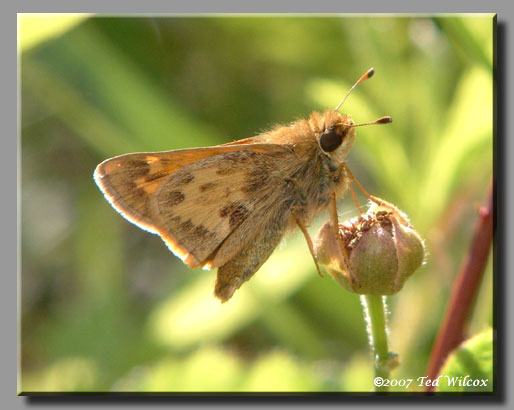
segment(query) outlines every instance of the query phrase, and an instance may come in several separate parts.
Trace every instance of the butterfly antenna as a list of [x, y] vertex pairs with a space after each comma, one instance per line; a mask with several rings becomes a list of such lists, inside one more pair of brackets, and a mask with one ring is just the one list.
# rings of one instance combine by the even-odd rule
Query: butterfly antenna
[[344, 124], [349, 126], [347, 127], [356, 127], [369, 125], [382, 124], [392, 123], [392, 118], [389, 116], [384, 116], [379, 118], [378, 119], [371, 122], [364, 123], [358, 124]]
[[343, 99], [337, 106], [334, 111], [338, 111], [352, 91], [356, 88], [356, 86], [365, 80], [366, 80], [372, 77], [374, 73], [374, 69], [370, 68], [367, 72], [360, 77], [356, 83], [352, 86]]

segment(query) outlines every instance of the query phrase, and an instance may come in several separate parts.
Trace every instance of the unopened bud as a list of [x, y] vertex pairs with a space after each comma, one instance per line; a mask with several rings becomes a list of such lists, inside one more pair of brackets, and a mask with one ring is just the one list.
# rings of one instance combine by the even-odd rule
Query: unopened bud
[[392, 205], [375, 197], [369, 209], [365, 214], [341, 223], [336, 231], [330, 222], [325, 223], [320, 230], [315, 240], [314, 249], [319, 264], [324, 267], [331, 276], [348, 290], [358, 294], [381, 295], [391, 295], [399, 291], [403, 286], [406, 280], [422, 265], [425, 253], [423, 241], [409, 223], [407, 217]]

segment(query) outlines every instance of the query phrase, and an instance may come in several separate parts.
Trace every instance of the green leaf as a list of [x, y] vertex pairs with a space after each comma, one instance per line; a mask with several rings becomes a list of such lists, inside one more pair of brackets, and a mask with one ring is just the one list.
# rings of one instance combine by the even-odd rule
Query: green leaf
[[449, 356], [440, 373], [439, 384], [437, 391], [443, 392], [491, 392], [493, 389], [493, 332], [492, 327], [474, 336], [466, 341], [456, 350]]

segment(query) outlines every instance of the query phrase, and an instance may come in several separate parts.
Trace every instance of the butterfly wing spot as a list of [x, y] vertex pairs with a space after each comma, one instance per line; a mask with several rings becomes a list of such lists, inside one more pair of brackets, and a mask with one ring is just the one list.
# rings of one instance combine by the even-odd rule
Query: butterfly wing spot
[[190, 218], [189, 220], [184, 221], [183, 222], [179, 216], [176, 216], [171, 219], [172, 222], [178, 226], [181, 231], [189, 235], [191, 235], [192, 232], [194, 228], [194, 226]]
[[165, 177], [169, 176], [169, 174], [167, 171], [163, 170], [162, 171], [151, 173], [150, 174], [145, 176], [144, 179], [141, 179], [141, 182], [146, 183], [150, 183], [158, 180]]
[[246, 175], [246, 181], [245, 185], [241, 189], [244, 193], [249, 194], [255, 193], [256, 191], [261, 190], [268, 185], [269, 181], [269, 173], [264, 169], [253, 169], [255, 170], [248, 171]]
[[[126, 164], [116, 163], [118, 169], [123, 166], [123, 172], [127, 175], [125, 176], [134, 180], [139, 178], [144, 177], [150, 172], [151, 168], [149, 164], [145, 160], [135, 159], [129, 159]], [[110, 164], [107, 163], [106, 166]]]
[[138, 178], [135, 182], [135, 186], [139, 189], [146, 191], [147, 196], [153, 194], [159, 188], [159, 184], [161, 183], [163, 179], [169, 176], [168, 172], [164, 171], [161, 171], [153, 173], [150, 170], [150, 173], [143, 177]]
[[170, 192], [166, 194], [166, 201], [169, 206], [175, 206], [181, 203], [185, 200], [185, 196], [183, 192], [181, 191], [176, 190]]
[[200, 185], [199, 189], [202, 193], [214, 190], [217, 186], [218, 185], [214, 182], [210, 182]]
[[191, 172], [179, 172], [176, 174], [176, 178], [174, 178], [174, 185], [177, 187], [182, 187], [191, 183], [194, 181], [195, 177]]
[[179, 216], [175, 216], [171, 218], [171, 222], [177, 227], [177, 231], [184, 235], [186, 235], [197, 244], [195, 251], [198, 253], [202, 253], [206, 251], [208, 245], [213, 241], [215, 241], [217, 236], [215, 232], [209, 231], [203, 224], [195, 225], [190, 218], [183, 222]]
[[243, 165], [246, 169], [248, 163], [252, 161], [256, 161], [257, 157], [262, 157], [263, 155], [257, 152], [249, 150], [242, 150], [237, 152], [232, 155], [228, 155], [224, 157], [224, 162], [217, 165], [216, 175], [223, 176], [228, 176], [237, 173], [241, 173], [241, 168]]
[[220, 209], [219, 214], [220, 217], [223, 218], [229, 217], [229, 227], [233, 228], [239, 225], [242, 221], [246, 219], [249, 214], [248, 210], [245, 206], [241, 204], [236, 201]]
[[223, 176], [229, 175], [233, 173], [233, 168], [229, 166], [225, 167], [218, 167], [218, 169], [216, 171], [216, 175]]

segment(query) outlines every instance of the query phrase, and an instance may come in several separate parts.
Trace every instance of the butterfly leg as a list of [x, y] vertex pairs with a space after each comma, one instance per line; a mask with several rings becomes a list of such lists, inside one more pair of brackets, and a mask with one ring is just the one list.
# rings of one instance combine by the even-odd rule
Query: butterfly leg
[[339, 222], [337, 210], [336, 194], [333, 192], [331, 192], [328, 207], [329, 216], [333, 230], [334, 236], [337, 240], [340, 248], [341, 254], [344, 259], [344, 265], [345, 269], [348, 273], [353, 286], [360, 287], [360, 283], [353, 273], [348, 256], [347, 252], [343, 243], [340, 239], [339, 230]]
[[291, 213], [296, 222], [303, 234], [307, 242], [310, 252], [312, 256], [318, 272], [321, 277], [324, 277], [318, 264], [317, 258], [315, 254], [312, 240], [307, 230], [307, 228], [304, 222], [299, 215], [297, 207], [291, 207]]
[[[381, 200], [368, 193], [364, 188], [358, 181], [350, 169], [347, 165], [343, 163], [341, 165], [346, 175], [349, 179], [351, 182], [355, 183], [355, 184], [364, 195], [370, 200], [374, 202], [379, 205], [382, 205], [383, 203]], [[349, 188], [351, 192], [352, 196], [353, 199], [359, 209], [361, 213], [363, 213], [356, 199], [355, 193], [352, 188], [350, 183]]]

